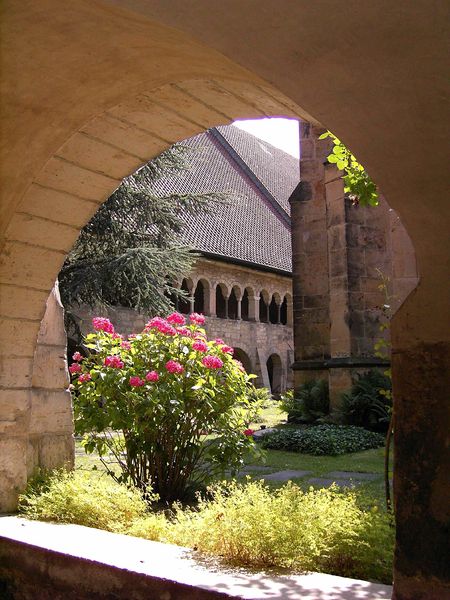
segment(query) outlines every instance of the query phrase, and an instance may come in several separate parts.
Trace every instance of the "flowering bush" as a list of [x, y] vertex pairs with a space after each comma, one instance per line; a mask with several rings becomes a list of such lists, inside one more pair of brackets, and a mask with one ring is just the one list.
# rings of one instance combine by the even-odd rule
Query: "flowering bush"
[[[225, 468], [235, 472], [242, 465], [244, 453], [254, 446], [247, 429], [255, 410], [251, 397], [253, 389], [251, 377], [232, 356], [232, 349], [221, 340], [207, 341], [205, 332], [200, 326], [204, 321], [204, 316], [192, 312], [189, 325], [182, 314], [174, 313], [165, 319], [157, 316], [148, 322], [143, 332], [131, 335], [124, 341], [107, 318], [96, 318], [92, 321], [95, 331], [85, 337], [85, 347], [91, 352], [85, 359], [77, 352], [69, 369], [73, 377], [75, 422], [76, 432], [85, 436], [84, 446], [87, 452], [98, 451], [109, 471], [117, 480], [131, 482], [145, 492], [150, 485], [164, 502], [182, 498], [191, 486], [202, 484], [214, 475], [223, 474]], [[111, 453], [120, 467], [120, 476], [105, 460]]]

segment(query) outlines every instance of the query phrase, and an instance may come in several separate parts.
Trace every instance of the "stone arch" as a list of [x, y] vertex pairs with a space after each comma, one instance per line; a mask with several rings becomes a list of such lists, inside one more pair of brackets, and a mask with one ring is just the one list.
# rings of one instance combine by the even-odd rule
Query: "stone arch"
[[269, 314], [269, 322], [272, 324], [280, 324], [280, 312], [281, 298], [280, 293], [276, 292], [272, 294], [268, 310]]
[[269, 355], [266, 362], [266, 366], [271, 393], [276, 396], [280, 394], [284, 390], [283, 379], [283, 368], [282, 361], [278, 353], [274, 352]]
[[240, 311], [241, 291], [238, 285], [235, 284], [231, 289], [228, 299], [228, 317], [235, 320], [240, 318]]
[[268, 291], [264, 289], [260, 291], [259, 300], [259, 321], [265, 323], [269, 322], [269, 301], [270, 297]]
[[228, 318], [228, 297], [229, 295], [227, 286], [223, 283], [218, 283], [215, 289], [216, 311], [216, 316], [219, 318]]
[[191, 278], [183, 278], [180, 288], [187, 294], [187, 298], [179, 299], [178, 302], [178, 310], [183, 314], [188, 314], [192, 309], [192, 301], [191, 301], [193, 289], [193, 282]]
[[255, 319], [254, 310], [254, 303], [253, 299], [255, 293], [253, 288], [247, 285], [244, 290], [242, 295], [241, 306], [241, 319], [247, 321]]
[[254, 372], [253, 369], [252, 363], [249, 355], [246, 351], [239, 347], [234, 347], [234, 351], [233, 358], [241, 362], [246, 372], [250, 374]]
[[[447, 75], [446, 52], [445, 3], [437, 3], [434, 11], [423, 1], [403, 20], [401, 10], [386, 11], [380, 18], [374, 3], [356, 3], [352, 18], [313, 3], [293, 3], [281, 26], [265, 30], [264, 14], [249, 3], [216, 16], [213, 4], [200, 1], [193, 20], [187, 6], [175, 11], [170, 3], [148, 2], [145, 19], [128, 10], [82, 1], [60, 11], [61, 4], [53, 0], [44, 5], [38, 23], [33, 10], [7, 9], [5, 35], [14, 36], [5, 70], [8, 98], [4, 146], [8, 151], [2, 211], [2, 317], [2, 387], [15, 406], [29, 401], [34, 350], [45, 303], [63, 259], [82, 226], [125, 175], [169, 145], [177, 127], [188, 127], [179, 115], [190, 115], [189, 124], [197, 126], [199, 114], [212, 114], [229, 121], [228, 106], [242, 103], [235, 117], [253, 116], [261, 107], [255, 88], [266, 89], [262, 80], [237, 66], [238, 62], [271, 81], [313, 113], [351, 147], [381, 187], [393, 208], [398, 210], [415, 245], [422, 280], [397, 313], [392, 324], [394, 355], [393, 373], [398, 418], [396, 463], [407, 466], [396, 480], [398, 532], [396, 596], [425, 592], [430, 584], [445, 593], [436, 558], [443, 545], [442, 525], [446, 514], [442, 490], [446, 483], [434, 474], [444, 472], [444, 443], [440, 428], [448, 417], [444, 373], [448, 371], [449, 340], [448, 313], [448, 206], [446, 198], [446, 136], [442, 132]], [[217, 74], [229, 81], [228, 94], [204, 95], [206, 101], [195, 109], [197, 89], [168, 108], [166, 97], [155, 98], [155, 114], [160, 109], [159, 119], [145, 123], [145, 100], [135, 108], [137, 122], [105, 113], [124, 98], [187, 78], [198, 78], [208, 87]], [[11, 425], [3, 441], [2, 453], [26, 456], [28, 432]], [[63, 156], [58, 156], [58, 149], [94, 115], [104, 116], [97, 129], [87, 131]], [[408, 451], [410, 445], [432, 440], [426, 477]], [[417, 538], [426, 533], [431, 519], [440, 537], [423, 535], [420, 553], [408, 549], [411, 524]], [[7, 473], [11, 491], [34, 461], [20, 461], [21, 475]], [[416, 69], [405, 69], [405, 52], [399, 41], [412, 34], [416, 43], [408, 46], [408, 60]], [[33, 27], [37, 41], [32, 48], [40, 69], [27, 59], [29, 34]], [[14, 506], [16, 490], [0, 497], [1, 508]], [[276, 110], [279, 94], [269, 92], [269, 114]], [[338, 54], [330, 52], [342, 39], [352, 40]], [[424, 404], [432, 408], [421, 424], [418, 417]], [[164, 146], [155, 152], [140, 152], [155, 143]], [[433, 489], [432, 501], [425, 500], [424, 489]], [[395, 149], [395, 160], [386, 156], [386, 148]], [[436, 86], [425, 85], [432, 71]], [[366, 36], [366, 24], [371, 23], [371, 36]], [[84, 60], [82, 69], [70, 68]], [[400, 36], [388, 35], [398, 28]], [[119, 57], [113, 46], [123, 49]], [[411, 99], [405, 113], [405, 98]], [[149, 137], [151, 127], [159, 130]]]
[[210, 284], [208, 280], [204, 278], [199, 278], [196, 283], [194, 295], [194, 311], [203, 314], [210, 314], [209, 300], [210, 290]]

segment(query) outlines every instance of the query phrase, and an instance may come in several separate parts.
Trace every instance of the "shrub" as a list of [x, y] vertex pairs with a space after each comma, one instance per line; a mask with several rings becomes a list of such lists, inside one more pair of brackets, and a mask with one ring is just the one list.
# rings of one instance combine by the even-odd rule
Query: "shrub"
[[284, 429], [264, 435], [261, 439], [262, 448], [298, 452], [306, 454], [332, 456], [384, 446], [384, 440], [383, 436], [358, 427], [326, 424], [306, 428], [292, 429]]
[[291, 482], [277, 490], [271, 490], [261, 482], [252, 482], [242, 485], [234, 483], [217, 485], [211, 489], [212, 499], [200, 501], [197, 509], [176, 509], [173, 523], [166, 534], [169, 541], [182, 545], [193, 546], [203, 553], [220, 556], [233, 564], [261, 568], [280, 567], [298, 571], [312, 570], [365, 579], [375, 579], [391, 583], [392, 576], [393, 533], [387, 516], [376, 509], [365, 510], [359, 506], [356, 491], [339, 492], [337, 488], [303, 491]]
[[97, 450], [101, 458], [111, 453], [122, 471], [119, 476], [104, 460], [105, 467], [117, 481], [131, 483], [144, 491], [150, 486], [164, 502], [181, 498], [192, 488], [227, 469], [236, 470], [243, 464], [243, 456], [253, 445], [253, 439], [243, 433], [254, 414], [254, 404], [248, 395], [252, 388], [251, 377], [232, 356], [233, 350], [220, 340], [208, 341], [204, 330], [199, 327], [205, 318], [195, 313], [190, 315], [190, 325], [185, 325], [185, 319], [180, 313], [174, 313], [166, 319], [155, 317], [148, 322], [143, 332], [123, 339], [107, 318], [93, 318], [95, 332], [86, 336], [85, 345], [92, 353], [84, 359], [79, 353], [74, 354], [74, 362], [69, 369], [73, 375], [75, 426], [76, 433], [85, 435], [84, 445], [87, 452]]
[[[38, 520], [71, 523], [117, 532], [125, 532], [137, 518], [142, 518], [146, 515], [147, 505], [140, 492], [117, 483], [110, 478], [87, 472], [79, 471], [67, 472], [63, 470], [58, 470], [50, 474], [38, 476], [30, 481], [26, 490], [19, 498], [19, 511], [29, 518]], [[157, 498], [152, 496], [153, 501]]]
[[350, 391], [343, 394], [340, 411], [346, 423], [380, 431], [386, 431], [390, 420], [390, 412], [392, 405], [392, 401], [389, 393], [392, 387], [390, 377], [378, 370], [371, 370], [358, 376]]
[[288, 413], [288, 421], [295, 423], [312, 423], [328, 415], [329, 411], [329, 393], [327, 381], [322, 379], [315, 379], [306, 382], [295, 392], [291, 390], [282, 396], [281, 405], [284, 411]]
[[72, 473], [57, 471], [38, 482], [32, 482], [20, 499], [20, 511], [29, 518], [84, 525], [133, 535], [152, 540], [177, 544], [195, 548], [202, 553], [219, 557], [232, 564], [261, 568], [279, 567], [299, 572], [307, 570], [320, 571], [351, 577], [391, 582], [394, 531], [388, 516], [354, 490], [339, 491], [337, 487], [305, 492], [291, 482], [277, 490], [271, 490], [260, 481], [241, 484], [235, 482], [218, 484], [209, 489], [207, 498], [199, 498], [196, 508], [184, 508], [176, 504], [171, 515], [160, 512], [150, 512], [140, 493], [112, 480], [89, 472], [76, 471]]

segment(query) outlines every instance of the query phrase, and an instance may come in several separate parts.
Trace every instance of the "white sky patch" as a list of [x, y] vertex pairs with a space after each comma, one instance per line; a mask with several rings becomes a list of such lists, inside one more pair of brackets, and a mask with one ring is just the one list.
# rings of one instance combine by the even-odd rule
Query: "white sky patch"
[[273, 118], [265, 118], [253, 120], [245, 120], [235, 121], [233, 125], [248, 132], [280, 149], [294, 157], [299, 158], [300, 145], [299, 144], [299, 122], [293, 119], [279, 118], [275, 117]]

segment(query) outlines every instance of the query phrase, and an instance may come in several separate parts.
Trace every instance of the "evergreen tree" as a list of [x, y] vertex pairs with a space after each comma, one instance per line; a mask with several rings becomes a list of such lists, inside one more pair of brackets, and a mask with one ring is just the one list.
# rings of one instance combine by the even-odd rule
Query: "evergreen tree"
[[176, 295], [182, 296], [183, 292], [173, 287], [173, 283], [188, 273], [196, 256], [190, 249], [180, 243], [180, 235], [183, 225], [183, 216], [210, 209], [213, 203], [224, 200], [224, 195], [213, 193], [179, 195], [175, 194], [162, 195], [157, 192], [157, 183], [162, 177], [175, 176], [189, 167], [188, 154], [193, 150], [178, 143], [125, 179], [84, 228], [65, 262], [59, 275], [59, 282], [62, 302], [68, 312], [77, 305], [84, 304], [95, 310], [101, 310], [108, 306], [119, 305], [137, 310], [150, 315], [167, 312], [172, 306], [170, 298]]

